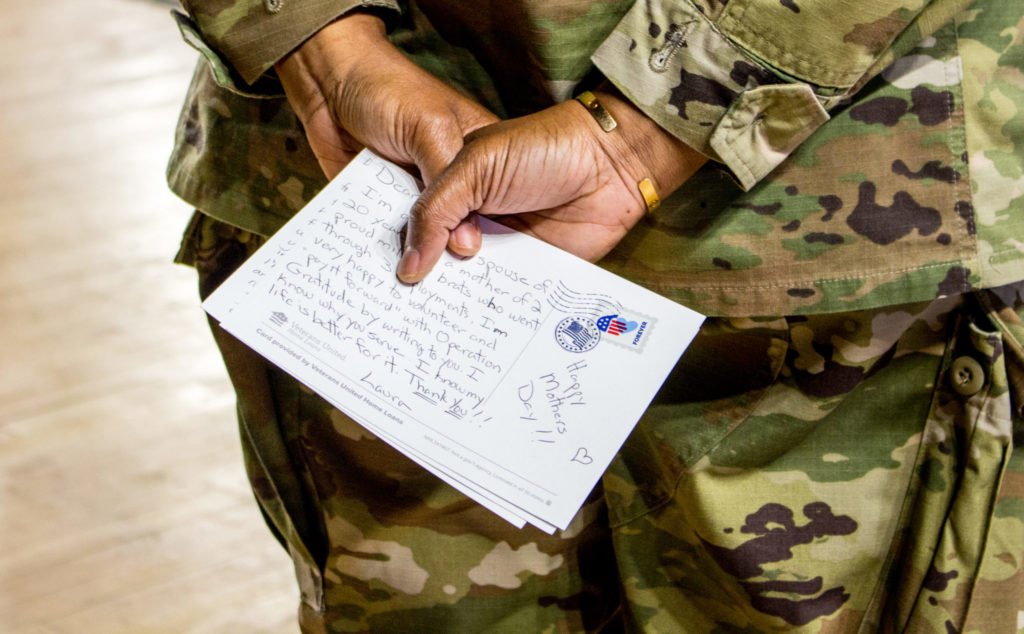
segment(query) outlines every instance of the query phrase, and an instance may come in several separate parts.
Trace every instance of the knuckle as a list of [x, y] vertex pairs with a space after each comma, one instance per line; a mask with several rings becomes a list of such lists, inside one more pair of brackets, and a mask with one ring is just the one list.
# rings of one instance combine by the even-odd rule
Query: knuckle
[[426, 231], [434, 231], [438, 226], [443, 224], [444, 218], [443, 206], [434, 203], [434, 200], [425, 195], [415, 202], [410, 212], [410, 218], [414, 226], [414, 232], [419, 233]]
[[436, 232], [446, 231], [454, 226], [459, 221], [447, 210], [445, 205], [425, 203], [420, 209], [416, 217], [420, 224], [420, 227], [429, 231]]
[[414, 134], [426, 141], [448, 140], [454, 135], [461, 136], [456, 118], [450, 113], [431, 111], [422, 113], [417, 117], [414, 129]]

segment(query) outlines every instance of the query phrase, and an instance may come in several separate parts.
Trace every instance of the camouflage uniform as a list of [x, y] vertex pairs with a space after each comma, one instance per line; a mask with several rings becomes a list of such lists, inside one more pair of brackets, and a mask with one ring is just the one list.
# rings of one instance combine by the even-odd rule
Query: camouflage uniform
[[[268, 523], [291, 554], [302, 594], [300, 621], [305, 631], [648, 631], [652, 632], [817, 631], [1009, 632], [1024, 629], [1024, 453], [1014, 449], [1024, 439], [1024, 214], [1024, 92], [1024, 19], [1020, 8], [998, 0], [870, 0], [848, 5], [820, 0], [572, 1], [369, 3], [391, 17], [391, 37], [412, 59], [504, 117], [540, 109], [607, 77], [659, 124], [715, 160], [650, 215], [600, 264], [711, 316], [570, 529], [556, 536], [514, 529], [434, 479], [226, 334], [213, 328], [236, 389], [248, 473]], [[192, 17], [178, 17], [185, 35], [204, 55], [187, 98], [168, 175], [173, 190], [201, 210], [188, 230], [179, 260], [197, 266], [205, 295], [324, 184], [322, 175], [271, 70], [272, 63], [321, 26], [360, 3], [324, 0], [222, 0], [184, 2]]]

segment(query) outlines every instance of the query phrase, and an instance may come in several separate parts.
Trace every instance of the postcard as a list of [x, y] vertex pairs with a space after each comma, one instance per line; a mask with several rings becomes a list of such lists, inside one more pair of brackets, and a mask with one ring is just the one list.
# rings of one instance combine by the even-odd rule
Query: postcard
[[483, 219], [484, 242], [478, 256], [463, 260], [446, 253], [430, 275], [417, 285], [402, 284], [394, 275], [401, 252], [401, 231], [419, 191], [417, 181], [402, 169], [365, 150], [262, 247], [204, 303], [204, 308], [227, 330], [404, 454], [513, 524], [528, 522], [548, 531], [568, 526], [702, 323], [703, 316], [543, 242]]

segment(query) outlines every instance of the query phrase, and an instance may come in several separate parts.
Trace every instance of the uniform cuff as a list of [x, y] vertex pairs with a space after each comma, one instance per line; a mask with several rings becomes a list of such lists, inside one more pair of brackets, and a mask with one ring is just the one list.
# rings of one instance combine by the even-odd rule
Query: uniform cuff
[[835, 100], [817, 96], [811, 86], [775, 72], [739, 48], [689, 2], [664, 3], [656, 1], [637, 2], [593, 55], [591, 60], [632, 102], [656, 122], [692, 148], [725, 165], [744, 189], [749, 189], [784, 160], [811, 133], [830, 118], [826, 111]]
[[351, 10], [358, 8], [380, 8], [399, 12], [398, 2], [393, 0], [263, 0], [248, 0], [236, 3], [236, 8], [230, 11], [206, 12], [201, 2], [183, 2], [191, 16], [191, 20], [206, 47], [216, 52], [246, 84], [252, 85], [277, 62], [323, 27]]

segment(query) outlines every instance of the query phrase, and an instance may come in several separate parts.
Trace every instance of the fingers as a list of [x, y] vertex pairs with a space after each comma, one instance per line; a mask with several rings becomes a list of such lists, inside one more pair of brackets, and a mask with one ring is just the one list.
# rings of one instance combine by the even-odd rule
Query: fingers
[[456, 244], [455, 252], [470, 255], [479, 249], [480, 239], [478, 220], [469, 218], [471, 211], [479, 207], [479, 198], [474, 185], [478, 180], [473, 178], [468, 162], [458, 160], [425, 191], [411, 209], [404, 252], [397, 269], [398, 278], [405, 283], [415, 283], [423, 279], [431, 270], [449, 244]]
[[457, 255], [464, 257], [469, 257], [475, 255], [480, 249], [482, 238], [480, 227], [479, 218], [476, 213], [470, 213], [468, 217], [462, 221], [451, 233], [448, 243], [448, 249]]
[[430, 116], [423, 116], [417, 119], [409, 139], [409, 154], [419, 169], [421, 177], [427, 187], [446, 169], [464, 145], [464, 137], [476, 130], [499, 120], [492, 112], [463, 97], [458, 96], [448, 103], [448, 111]]
[[363, 146], [344, 130], [335, 126], [332, 120], [318, 121], [315, 127], [311, 124], [305, 125], [307, 140], [321, 168], [328, 180], [332, 179], [349, 164], [354, 157], [362, 150]]
[[460, 166], [450, 166], [463, 147], [463, 136], [498, 120], [496, 116], [480, 106], [466, 100], [463, 108], [455, 108], [456, 112], [452, 119], [424, 121], [413, 143], [412, 152], [427, 189], [411, 210], [403, 255], [398, 267], [398, 277], [405, 283], [416, 283], [426, 276], [440, 257], [446, 246], [455, 254], [466, 257], [474, 255], [479, 249], [482, 241], [478, 216], [472, 211], [479, 206], [472, 184], [474, 180], [468, 177], [470, 161], [463, 161]]
[[499, 122], [500, 118], [490, 111], [476, 102], [466, 99], [462, 99], [454, 105], [454, 110], [463, 134], [464, 140], [471, 137], [474, 132], [489, 125]]
[[449, 121], [425, 120], [421, 119], [417, 124], [420, 130], [414, 131], [411, 141], [410, 155], [419, 169], [421, 178], [428, 187], [445, 169], [458, 153], [462, 146], [462, 135], [453, 117]]

